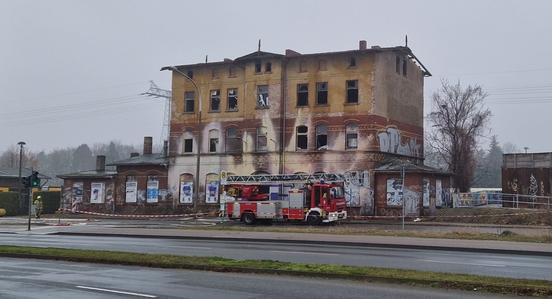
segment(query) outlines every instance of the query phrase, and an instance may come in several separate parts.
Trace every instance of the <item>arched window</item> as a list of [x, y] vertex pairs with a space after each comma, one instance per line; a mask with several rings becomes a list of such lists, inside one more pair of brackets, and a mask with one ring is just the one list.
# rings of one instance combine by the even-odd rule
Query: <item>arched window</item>
[[239, 135], [238, 129], [234, 127], [231, 127], [226, 130], [226, 152], [232, 153], [241, 152], [242, 150], [242, 140]]
[[299, 150], [307, 150], [308, 148], [308, 127], [304, 126], [298, 126], [296, 129], [296, 149]]
[[210, 153], [214, 153], [218, 152], [219, 136], [219, 131], [216, 129], [211, 129], [209, 132], [208, 139], [209, 137], [209, 151]]
[[316, 128], [316, 146], [317, 150], [327, 150], [328, 148], [327, 128], [327, 126], [325, 125], [318, 125]]
[[267, 151], [267, 128], [263, 126], [257, 128], [256, 141], [256, 151], [259, 152], [263, 152]]
[[357, 149], [358, 147], [358, 126], [355, 124], [348, 124], [346, 127], [346, 148], [349, 149]]

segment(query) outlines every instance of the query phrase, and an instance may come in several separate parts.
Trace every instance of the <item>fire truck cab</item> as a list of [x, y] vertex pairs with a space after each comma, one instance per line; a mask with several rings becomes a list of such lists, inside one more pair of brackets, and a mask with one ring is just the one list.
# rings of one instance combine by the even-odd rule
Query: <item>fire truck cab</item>
[[226, 200], [226, 214], [231, 219], [239, 219], [247, 224], [253, 224], [257, 220], [286, 220], [305, 221], [312, 225], [347, 219], [346, 205], [344, 196], [343, 181], [336, 175], [320, 174], [322, 175], [262, 175], [240, 176], [228, 176], [223, 185], [223, 195]]

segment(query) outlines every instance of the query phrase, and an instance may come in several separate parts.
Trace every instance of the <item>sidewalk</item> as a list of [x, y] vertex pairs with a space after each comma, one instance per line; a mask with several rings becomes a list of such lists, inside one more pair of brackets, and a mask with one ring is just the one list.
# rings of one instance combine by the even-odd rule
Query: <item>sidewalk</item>
[[153, 238], [191, 239], [247, 241], [264, 242], [309, 243], [319, 245], [329, 244], [334, 245], [380, 247], [421, 249], [467, 251], [490, 253], [502, 253], [552, 256], [552, 244], [546, 243], [513, 242], [486, 240], [468, 240], [425, 238], [378, 236], [362, 235], [338, 235], [307, 233], [264, 232], [238, 231], [178, 229], [120, 228], [111, 228], [80, 226], [73, 226], [69, 227], [59, 227], [55, 234], [62, 235], [99, 236]]

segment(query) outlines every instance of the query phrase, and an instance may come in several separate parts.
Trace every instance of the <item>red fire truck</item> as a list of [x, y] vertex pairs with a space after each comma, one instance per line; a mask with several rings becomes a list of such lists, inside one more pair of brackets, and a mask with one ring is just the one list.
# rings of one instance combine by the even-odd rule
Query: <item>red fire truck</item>
[[221, 184], [223, 188], [222, 196], [226, 202], [226, 213], [230, 219], [239, 219], [247, 224], [252, 224], [259, 220], [269, 221], [274, 220], [288, 220], [305, 221], [312, 225], [347, 219], [346, 202], [344, 196], [344, 179], [340, 174], [315, 174], [271, 175], [227, 176], [221, 173]]

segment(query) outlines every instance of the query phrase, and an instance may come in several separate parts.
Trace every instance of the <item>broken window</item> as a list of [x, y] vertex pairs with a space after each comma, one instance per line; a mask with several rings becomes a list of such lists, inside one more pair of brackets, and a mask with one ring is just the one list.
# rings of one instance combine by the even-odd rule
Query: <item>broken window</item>
[[229, 66], [228, 73], [229, 75], [227, 76], [232, 77], [236, 77], [235, 68], [231, 66], [230, 68]]
[[184, 153], [189, 153], [193, 152], [193, 139], [191, 138], [186, 138], [188, 139], [184, 139]]
[[238, 109], [238, 91], [236, 88], [232, 88], [227, 90], [227, 96], [228, 108], [227, 106], [228, 111], [237, 111]]
[[358, 80], [348, 80], [346, 81], [347, 93], [347, 103], [358, 103]]
[[406, 76], [407, 74], [407, 59], [404, 59], [403, 61], [402, 68], [403, 76]]
[[193, 79], [193, 76], [194, 74], [192, 70], [188, 70], [187, 72], [187, 76], [191, 79]]
[[396, 73], [399, 74], [400, 74], [400, 69], [401, 59], [397, 54], [396, 58], [396, 62], [395, 60], [396, 64], [395, 66], [396, 68]]
[[308, 128], [305, 126], [298, 126], [296, 130], [296, 146], [297, 150], [307, 150], [308, 148]]
[[195, 104], [195, 92], [193, 91], [186, 91], [184, 94], [184, 112], [194, 112]]
[[317, 82], [317, 104], [320, 105], [324, 105], [328, 104], [328, 83], [326, 82]]
[[308, 106], [308, 84], [297, 84], [297, 106]]
[[261, 85], [257, 86], [257, 108], [269, 108], [269, 92], [268, 85]]
[[255, 63], [255, 73], [260, 73], [261, 71], [261, 67], [262, 65], [260, 61], [259, 61]]
[[234, 153], [237, 152], [241, 152], [242, 150], [242, 140], [239, 136], [239, 133], [237, 128], [231, 127], [227, 129], [226, 134], [226, 152]]
[[269, 62], [268, 61], [265, 65], [265, 72], [271, 72], [272, 70], [272, 64]]
[[263, 152], [267, 151], [267, 131], [266, 127], [262, 126], [257, 128], [256, 143], [256, 151], [259, 152]]
[[346, 148], [349, 149], [356, 149], [358, 146], [358, 126], [355, 124], [350, 124], [346, 126]]
[[327, 69], [327, 65], [326, 60], [319, 60], [318, 65], [318, 69], [321, 71], [326, 71]]
[[318, 125], [316, 128], [316, 146], [317, 150], [327, 150], [328, 148], [327, 128], [327, 126], [325, 125]]
[[212, 112], [216, 112], [220, 111], [220, 90], [211, 90], [210, 103], [210, 111]]
[[209, 151], [210, 153], [214, 153], [218, 152], [219, 135], [219, 131], [215, 129], [213, 129], [209, 131], [208, 135], [209, 139]]
[[307, 72], [307, 68], [306, 61], [300, 61], [299, 66], [299, 72]]
[[349, 67], [355, 67], [356, 65], [356, 58], [354, 57], [350, 57], [349, 60]]

